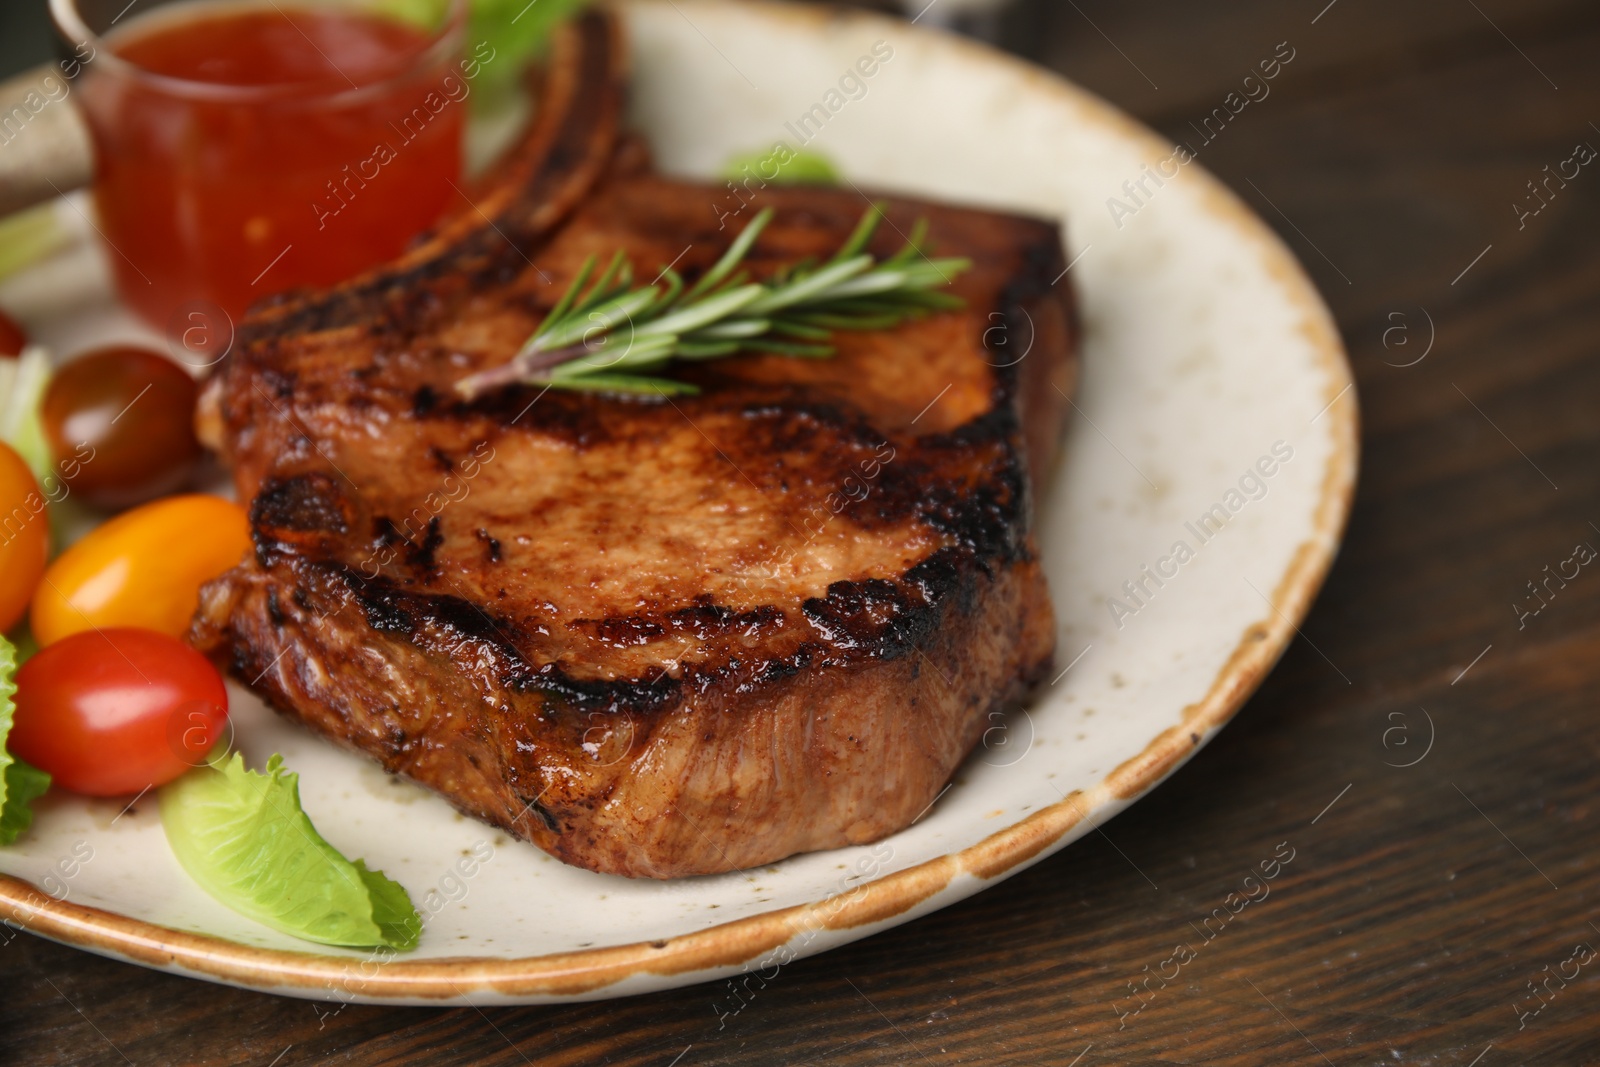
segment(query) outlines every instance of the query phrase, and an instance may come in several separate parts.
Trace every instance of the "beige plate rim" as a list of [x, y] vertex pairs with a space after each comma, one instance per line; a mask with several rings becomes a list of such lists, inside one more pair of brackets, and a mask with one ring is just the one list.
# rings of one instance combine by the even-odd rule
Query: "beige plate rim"
[[[588, 996], [631, 977], [662, 977], [736, 967], [812, 931], [844, 932], [890, 920], [930, 900], [963, 873], [991, 883], [1017, 872], [1058, 844], [1090, 812], [1139, 797], [1173, 771], [1237, 711], [1281, 655], [1313, 601], [1337, 553], [1351, 504], [1358, 465], [1358, 409], [1354, 396], [1335, 404], [1354, 384], [1342, 344], [1326, 307], [1292, 253], [1231, 191], [1195, 165], [1210, 208], [1261, 254], [1303, 316], [1324, 378], [1333, 447], [1326, 466], [1311, 537], [1301, 544], [1271, 597], [1271, 613], [1247, 628], [1201, 700], [1185, 708], [1182, 718], [1088, 791], [1078, 791], [971, 846], [865, 884], [845, 895], [780, 909], [665, 940], [522, 958], [464, 957], [388, 961], [352, 972], [353, 957], [258, 948], [149, 923], [105, 910], [56, 900], [24, 880], [0, 874], [0, 917], [46, 938], [130, 962], [251, 988], [316, 997], [336, 987], [361, 1000], [450, 1001], [478, 991], [507, 998], [552, 998]], [[1037, 92], [1069, 100], [1086, 118], [1138, 143], [1156, 160], [1171, 150], [1158, 136], [1090, 93], [1031, 65], [954, 37], [928, 41], [965, 62], [1007, 65]], [[881, 16], [762, 4], [769, 16], [801, 27], [842, 18], [899, 27]]]

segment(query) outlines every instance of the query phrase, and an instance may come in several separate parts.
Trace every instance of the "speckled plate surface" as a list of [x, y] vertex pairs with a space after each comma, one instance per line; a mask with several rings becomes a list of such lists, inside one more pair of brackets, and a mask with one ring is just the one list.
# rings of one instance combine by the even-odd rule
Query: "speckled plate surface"
[[[859, 184], [1063, 217], [1086, 322], [1085, 370], [1065, 454], [1041, 517], [1041, 542], [1060, 625], [1057, 678], [1022, 713], [1000, 721], [922, 820], [877, 845], [795, 857], [765, 869], [665, 883], [634, 882], [569, 868], [278, 719], [240, 688], [233, 691], [240, 746], [255, 766], [276, 750], [300, 773], [304, 805], [331, 842], [404, 883], [427, 919], [419, 949], [393, 961], [309, 945], [252, 923], [204, 896], [175, 865], [149, 796], [130, 807], [55, 793], [41, 802], [34, 830], [0, 856], [0, 915], [48, 938], [164, 970], [278, 993], [333, 1000], [491, 1004], [621, 996], [775, 966], [873, 933], [960, 900], [1064, 847], [1157, 785], [1232, 715], [1291, 640], [1335, 554], [1356, 473], [1356, 396], [1327, 310], [1290, 254], [1234, 196], [1192, 162], [1115, 219], [1106, 201], [1171, 155], [1171, 147], [1103, 102], [1060, 80], [976, 46], [877, 17], [707, 0], [639, 0], [624, 6], [635, 50], [634, 118], [669, 172], [710, 176], [733, 154], [808, 135]], [[99, 252], [88, 243], [0, 287], [0, 302], [57, 352], [142, 333], [110, 300]], [[1029, 337], [1006, 337], [991, 348], [1025, 359]], [[819, 132], [795, 124], [817, 104], [828, 112]], [[840, 80], [870, 55], [878, 59], [872, 76]]]

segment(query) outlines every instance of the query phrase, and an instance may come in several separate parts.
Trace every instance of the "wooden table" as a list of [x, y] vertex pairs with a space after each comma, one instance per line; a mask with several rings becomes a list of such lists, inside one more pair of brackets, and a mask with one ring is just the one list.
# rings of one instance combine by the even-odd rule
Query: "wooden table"
[[[1550, 193], [1536, 216], [1525, 184], [1571, 156], [1579, 142], [1600, 147], [1600, 7], [1582, 0], [1250, 0], [1203, 12], [1185, 0], [1026, 2], [1001, 23], [1002, 40], [1087, 85], [1174, 138], [1217, 105], [1281, 41], [1296, 50], [1268, 97], [1242, 113], [1203, 155], [1220, 175], [1287, 238], [1330, 301], [1345, 335], [1362, 392], [1364, 464], [1346, 546], [1313, 615], [1261, 691], [1218, 738], [1153, 795], [1080, 843], [968, 902], [786, 970], [719, 1031], [716, 986], [620, 1001], [484, 1011], [325, 1007], [159, 975], [24, 937], [0, 957], [0, 1063], [44, 1064], [1432, 1064], [1453, 1067], [1600, 1062], [1600, 567], [1530, 590], [1585, 542], [1600, 548], [1600, 166]], [[1281, 841], [1296, 852], [1265, 898], [1206, 943], [1197, 927]], [[1178, 943], [1200, 946], [1167, 985]]]

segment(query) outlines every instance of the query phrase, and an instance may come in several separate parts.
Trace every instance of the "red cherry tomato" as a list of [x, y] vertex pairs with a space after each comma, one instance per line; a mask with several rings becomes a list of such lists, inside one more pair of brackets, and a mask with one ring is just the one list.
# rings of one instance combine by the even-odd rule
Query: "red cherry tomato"
[[18, 324], [8, 316], [0, 311], [0, 357], [15, 357], [19, 355], [27, 343], [27, 336]]
[[56, 784], [80, 793], [102, 797], [129, 794], [170, 781], [199, 763], [227, 726], [227, 697], [220, 674], [203, 656], [174, 637], [129, 627], [75, 633], [39, 651], [18, 670], [15, 716], [8, 746], [15, 755], [51, 774]]

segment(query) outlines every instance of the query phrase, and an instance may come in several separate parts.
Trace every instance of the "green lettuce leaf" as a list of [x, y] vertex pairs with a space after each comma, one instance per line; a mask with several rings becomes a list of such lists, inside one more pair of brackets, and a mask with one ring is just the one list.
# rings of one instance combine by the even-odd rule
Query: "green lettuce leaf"
[[[472, 105], [475, 112], [481, 114], [503, 107], [529, 61], [542, 55], [555, 28], [580, 10], [588, 0], [471, 0], [464, 53], [481, 63], [473, 88]], [[432, 32], [448, 9], [448, 0], [382, 0], [382, 12]]]
[[404, 888], [378, 871], [369, 870], [359, 858], [354, 864], [367, 888], [372, 902], [372, 919], [384, 936], [384, 943], [399, 949], [410, 949], [416, 947], [421, 931], [421, 919]]
[[478, 87], [482, 93], [476, 102], [479, 109], [492, 108], [502, 103], [504, 94], [514, 88], [528, 62], [543, 53], [555, 28], [579, 11], [588, 0], [483, 0], [472, 0], [466, 51], [471, 56], [480, 42], [486, 42], [493, 50], [493, 59], [482, 66]]
[[32, 824], [31, 802], [46, 791], [50, 783], [50, 775], [14, 758], [5, 747], [13, 719], [17, 660], [15, 647], [0, 635], [0, 845], [9, 845]]
[[16, 666], [20, 668], [30, 658], [39, 651], [39, 646], [27, 622], [23, 621], [16, 626], [10, 634], [8, 639], [13, 647]]
[[52, 781], [49, 774], [11, 756], [3, 774], [4, 803], [0, 805], [0, 845], [10, 845], [32, 825], [32, 802], [47, 791]]
[[30, 346], [16, 359], [0, 359], [0, 439], [13, 447], [25, 461], [41, 486], [47, 488], [46, 479], [54, 475], [55, 462], [43, 428], [41, 412], [42, 399], [53, 373], [52, 363], [46, 351], [39, 346]]
[[0, 279], [7, 276], [59, 249], [69, 242], [70, 234], [59, 222], [54, 203], [46, 203], [0, 218]]
[[421, 934], [421, 920], [403, 887], [359, 861], [350, 862], [320, 836], [300, 805], [297, 774], [284, 771], [281, 755], [272, 755], [263, 775], [245, 769], [241, 754], [235, 753], [225, 761], [200, 767], [161, 788], [160, 811], [169, 844], [184, 870], [211, 895], [243, 915], [285, 933], [320, 943], [351, 947], [415, 948]]
[[[745, 169], [773, 184], [801, 184], [840, 185], [842, 180], [837, 167], [822, 153], [803, 149], [790, 149], [790, 159], [778, 164], [772, 149], [738, 154], [730, 158], [723, 168], [723, 177], [736, 180], [745, 177]], [[777, 163], [776, 177], [767, 177], [767, 173]]]

